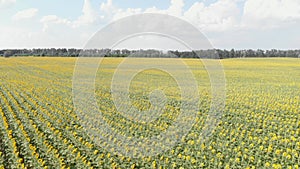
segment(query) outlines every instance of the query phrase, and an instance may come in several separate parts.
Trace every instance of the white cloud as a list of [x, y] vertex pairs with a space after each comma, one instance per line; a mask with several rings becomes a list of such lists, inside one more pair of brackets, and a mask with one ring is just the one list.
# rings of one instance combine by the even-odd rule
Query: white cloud
[[[300, 0], [217, 0], [208, 5], [199, 0], [186, 10], [184, 10], [184, 0], [169, 0], [170, 5], [164, 9], [159, 8], [155, 6], [144, 9], [140, 8], [120, 8], [114, 5], [113, 0], [107, 0], [99, 5], [99, 9], [94, 9], [89, 0], [84, 0], [84, 4], [82, 10], [82, 14], [78, 17], [72, 20], [55, 15], [42, 16], [38, 23], [36, 20], [30, 20], [31, 23], [25, 26], [16, 22], [11, 26], [7, 25], [5, 29], [1, 28], [2, 32], [0, 42], [2, 46], [8, 44], [27, 47], [27, 45], [34, 47], [38, 45], [47, 46], [65, 46], [82, 47], [89, 37], [102, 26], [114, 20], [134, 14], [145, 13], [158, 13], [171, 15], [185, 19], [201, 29], [217, 47], [235, 48], [237, 46], [242, 48], [262, 46], [265, 42], [265, 48], [272, 47], [275, 42], [269, 44], [265, 41], [271, 41], [272, 35], [276, 36], [282, 32], [283, 36], [277, 39], [285, 39], [284, 41], [278, 40], [277, 47], [281, 45], [285, 47], [298, 45], [299, 39], [296, 35], [293, 41], [293, 45], [289, 40], [298, 32], [297, 28], [300, 22]], [[30, 18], [34, 17], [38, 11], [33, 8], [27, 10], [21, 11], [11, 18], [15, 20]], [[4, 6], [8, 7], [16, 2], [16, 0], [0, 0], [0, 10]], [[267, 32], [273, 32], [268, 37], [264, 37]], [[4, 39], [11, 37], [9, 41]], [[8, 34], [13, 34], [13, 36], [8, 36]], [[265, 30], [261, 30], [262, 26]], [[285, 30], [289, 27], [289, 31]], [[20, 32], [18, 33], [10, 33], [12, 32]]]
[[178, 16], [182, 16], [182, 15], [184, 4], [183, 0], [171, 0], [171, 4], [169, 8], [167, 9], [167, 13], [171, 15]]
[[143, 12], [141, 8], [127, 8], [126, 10], [122, 10], [122, 9], [117, 10], [117, 11], [113, 16], [112, 20], [114, 21], [119, 19], [125, 17], [136, 14], [139, 14]]
[[236, 29], [239, 25], [239, 23], [241, 12], [237, 5], [237, 0], [220, 0], [208, 6], [205, 6], [204, 3], [198, 2], [195, 3], [186, 11], [183, 10], [184, 5], [185, 5], [183, 0], [170, 0], [170, 6], [166, 9], [159, 9], [154, 6], [143, 10], [139, 8], [133, 8], [121, 9], [114, 6], [112, 0], [107, 0], [107, 2], [101, 4], [101, 11], [105, 13], [105, 18], [110, 21], [119, 19], [123, 17], [129, 16], [134, 14], [145, 13], [157, 13], [166, 14], [174, 16], [185, 19], [193, 23], [204, 30], [209, 31], [222, 31], [230, 29]]
[[44, 16], [40, 21], [43, 23], [53, 23], [58, 24], [63, 23], [68, 24], [71, 22], [66, 19], [63, 19], [55, 15], [46, 15], [48, 16]]
[[170, 4], [169, 8], [165, 9], [159, 9], [154, 6], [143, 10], [144, 9], [138, 8], [131, 8], [123, 9], [115, 7], [112, 0], [107, 0], [107, 2], [102, 3], [100, 7], [100, 9], [105, 15], [105, 17], [109, 22], [115, 20], [132, 15], [136, 14], [145, 13], [156, 13], [167, 14], [179, 17], [182, 17], [183, 9], [184, 5], [184, 1], [182, 0], [170, 0]]
[[229, 0], [220, 0], [208, 6], [206, 6], [203, 4], [205, 3], [197, 2], [193, 5], [184, 13], [184, 17], [189, 21], [193, 23], [201, 29], [205, 31], [222, 31], [232, 29], [236, 29], [238, 26], [239, 22], [239, 18], [241, 14], [241, 12], [237, 5], [235, 1]]
[[16, 0], [0, 0], [0, 9], [3, 9], [8, 8], [15, 4], [16, 2]]
[[115, 13], [117, 10], [117, 9], [113, 4], [112, 0], [107, 0], [106, 4], [105, 2], [101, 3], [100, 10], [106, 13], [107, 14]]
[[71, 26], [71, 21], [70, 21], [66, 19], [61, 18], [55, 15], [46, 15], [48, 16], [44, 16], [40, 21], [42, 24], [43, 22], [43, 31], [45, 32], [49, 27], [49, 25], [53, 25], [58, 24], [68, 25]]
[[36, 15], [38, 11], [39, 10], [35, 8], [32, 8], [28, 9], [22, 10], [16, 13], [12, 18], [13, 20], [17, 20], [28, 19], [33, 18], [35, 15], [36, 17]]
[[76, 27], [83, 25], [92, 24], [98, 21], [98, 20], [102, 18], [92, 7], [90, 0], [85, 0], [84, 3], [82, 11], [83, 14], [76, 20], [73, 22], [73, 26]]
[[105, 2], [101, 3], [100, 8], [100, 12], [103, 14], [102, 18], [104, 19], [108, 22], [110, 22], [121, 18], [135, 14], [138, 14], [143, 12], [141, 8], [132, 8], [122, 9], [115, 6], [114, 5], [112, 0], [108, 0]]
[[[210, 5], [206, 5], [202, 2], [196, 2], [187, 10], [183, 12], [184, 0], [170, 0], [170, 6], [166, 9], [159, 9], [154, 6], [143, 10], [139, 8], [132, 8], [122, 9], [118, 8], [114, 5], [112, 0], [107, 0], [107, 2], [101, 4], [101, 11], [105, 13], [106, 20], [110, 21], [135, 14], [144, 13], [157, 13], [173, 15], [187, 20], [197, 26], [202, 30], [207, 32], [235, 31], [244, 29], [246, 30], [250, 28], [259, 29], [259, 27], [271, 27], [284, 26], [285, 22], [293, 21], [300, 18], [300, 0], [224, 0], [218, 0]], [[238, 3], [243, 3], [244, 9], [241, 8]]]
[[244, 5], [243, 24], [244, 26], [251, 27], [255, 27], [260, 26], [264, 28], [280, 27], [285, 25], [285, 24], [289, 22], [293, 22], [297, 20], [300, 20], [300, 1], [298, 0], [267, 0], [269, 1], [263, 0], [247, 0]]
[[57, 25], [59, 24], [68, 26], [72, 28], [77, 28], [81, 26], [91, 26], [89, 25], [99, 22], [102, 18], [103, 20], [103, 16], [100, 16], [92, 7], [90, 0], [85, 0], [84, 3], [82, 11], [82, 15], [80, 16], [75, 20], [69, 20], [55, 15], [51, 15], [45, 16], [39, 21], [44, 24], [43, 32], [44, 31], [46, 31], [49, 27], [51, 25]]
[[82, 48], [84, 44], [89, 38], [99, 27], [97, 27], [99, 22], [103, 21], [103, 18], [100, 14], [100, 12], [93, 9], [90, 0], [85, 0], [82, 10], [82, 14], [76, 19], [72, 20], [60, 17], [56, 15], [50, 15], [44, 16], [39, 20], [43, 25], [43, 31], [39, 34], [45, 38], [45, 44], [52, 46], [63, 45], [61, 46], [77, 47]]

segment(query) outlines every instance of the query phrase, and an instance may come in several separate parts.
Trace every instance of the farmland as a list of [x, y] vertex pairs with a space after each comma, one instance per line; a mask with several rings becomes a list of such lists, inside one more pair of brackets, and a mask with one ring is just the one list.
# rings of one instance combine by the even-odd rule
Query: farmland
[[[283, 58], [227, 59], [222, 61], [226, 78], [226, 105], [219, 123], [207, 142], [202, 142], [200, 135], [210, 108], [211, 99], [211, 92], [208, 74], [199, 60], [193, 59], [184, 60], [191, 69], [198, 83], [198, 88], [201, 99], [195, 125], [172, 149], [154, 156], [135, 158], [120, 155], [112, 150], [105, 149], [98, 145], [89, 136], [78, 120], [73, 103], [72, 88], [72, 79], [76, 58], [47, 58], [22, 57], [18, 58], [0, 58], [0, 168], [264, 168], [298, 168], [300, 163], [300, 60]], [[167, 98], [166, 111], [156, 120], [148, 124], [132, 122], [121, 116], [114, 106], [110, 92], [111, 81], [115, 70], [123, 59], [117, 58], [105, 58], [97, 72], [95, 92], [99, 107], [109, 125], [124, 135], [135, 137], [145, 137], [157, 134], [167, 129], [178, 114], [177, 109], [174, 108], [179, 97], [178, 88], [173, 78], [164, 72], [157, 70], [146, 70], [134, 77], [130, 87], [132, 104], [139, 109], [144, 110], [149, 108], [150, 103], [145, 95], [151, 91], [158, 88], [166, 93]], [[168, 63], [168, 59], [163, 59], [163, 63]], [[115, 138], [111, 138], [112, 143]]]

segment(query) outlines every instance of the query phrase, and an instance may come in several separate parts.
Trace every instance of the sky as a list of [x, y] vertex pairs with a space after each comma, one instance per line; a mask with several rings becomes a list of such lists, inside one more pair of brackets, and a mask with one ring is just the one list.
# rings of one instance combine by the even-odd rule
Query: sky
[[187, 21], [191, 23], [199, 29], [208, 39], [214, 48], [227, 49], [300, 49], [300, 0], [149, 0], [145, 1], [137, 0], [46, 0], [0, 0], [0, 49], [25, 48], [83, 48], [90, 38], [98, 31], [110, 23], [124, 17], [136, 14], [147, 13], [158, 13], [172, 15]]

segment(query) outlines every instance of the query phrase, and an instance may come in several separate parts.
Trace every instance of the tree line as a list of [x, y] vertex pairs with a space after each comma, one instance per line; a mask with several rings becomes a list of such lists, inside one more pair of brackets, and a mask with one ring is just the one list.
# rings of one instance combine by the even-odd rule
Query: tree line
[[197, 57], [206, 58], [218, 58], [222, 59], [231, 58], [238, 58], [261, 57], [287, 57], [300, 58], [300, 50], [279, 50], [275, 49], [267, 50], [263, 50], [259, 49], [255, 50], [251, 49], [243, 50], [238, 50], [230, 49], [232, 50], [211, 49], [207, 50], [187, 51], [181, 51], [175, 50], [163, 51], [151, 49], [145, 50], [133, 50], [123, 49], [119, 50], [103, 49], [88, 49], [83, 50], [81, 49], [51, 48], [46, 49], [14, 49], [0, 50], [0, 56], [4, 57], [19, 56], [24, 56], [47, 57], [69, 57], [88, 56], [95, 57], [99, 56], [108, 57], [150, 57], [167, 58], [171, 57], [180, 58], [199, 58]]

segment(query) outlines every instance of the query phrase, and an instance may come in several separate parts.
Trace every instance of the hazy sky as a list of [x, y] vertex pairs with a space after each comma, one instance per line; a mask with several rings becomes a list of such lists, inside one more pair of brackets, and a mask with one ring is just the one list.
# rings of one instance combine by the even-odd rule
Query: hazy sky
[[195, 24], [207, 37], [215, 48], [224, 48], [228, 49], [232, 48], [243, 49], [241, 48], [266, 49], [276, 48], [283, 49], [291, 49], [300, 48], [300, 0], [191, 0], [91, 0], [0, 0], [0, 48], [43, 48], [53, 47], [82, 48], [91, 36], [100, 29], [114, 20], [134, 14], [149, 12], [168, 14], [176, 16]]

